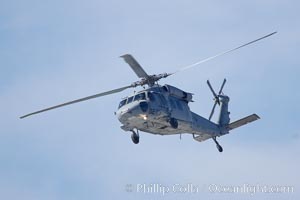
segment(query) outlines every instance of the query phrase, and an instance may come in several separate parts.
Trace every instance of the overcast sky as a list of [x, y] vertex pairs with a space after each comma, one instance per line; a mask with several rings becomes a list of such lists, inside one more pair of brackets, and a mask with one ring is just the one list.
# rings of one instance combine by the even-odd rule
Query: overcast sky
[[[6, 1], [0, 2], [0, 128], [0, 199], [44, 200], [119, 199], [266, 199], [300, 199], [299, 169], [300, 137], [299, 123], [300, 119], [299, 66], [300, 38], [299, 13], [300, 5], [298, 1], [205, 1], [158, 1], [116, 0], [108, 1], [96, 0]], [[177, 136], [157, 136], [145, 133], [140, 133], [140, 144], [134, 146], [129, 134], [119, 128], [120, 124], [114, 114], [120, 99], [133, 91], [131, 90], [63, 108], [21, 120], [17, 117], [32, 111], [96, 93], [124, 86], [138, 79], [129, 67], [119, 56], [131, 52], [149, 74], [171, 72], [202, 59], [278, 30], [276, 35], [235, 52], [206, 63], [198, 67], [185, 71], [160, 82], [171, 84], [194, 94], [195, 102], [190, 104], [191, 110], [207, 118], [213, 104], [211, 93], [205, 83], [208, 78], [217, 90], [224, 77], [228, 80], [223, 92], [230, 96], [230, 109], [232, 121], [256, 112], [262, 119], [234, 131], [218, 140], [225, 150], [220, 154], [211, 140], [200, 143], [194, 140], [191, 135], [183, 135], [182, 140]], [[293, 186], [293, 193], [236, 193], [212, 193], [209, 189], [210, 185], [227, 186], [259, 185], [264, 186]], [[175, 184], [185, 185], [190, 183], [202, 189], [197, 193], [176, 194], [172, 192], [164, 196], [160, 193], [145, 194], [135, 190], [138, 184], [158, 184], [171, 187]], [[128, 184], [132, 184], [133, 192], [125, 191]]]

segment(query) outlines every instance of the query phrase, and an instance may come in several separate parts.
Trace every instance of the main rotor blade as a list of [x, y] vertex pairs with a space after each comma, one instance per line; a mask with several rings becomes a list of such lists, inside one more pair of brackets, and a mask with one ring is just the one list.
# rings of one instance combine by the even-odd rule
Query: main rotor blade
[[211, 120], [212, 116], [213, 116], [215, 108], [216, 106], [217, 102], [216, 100], [213, 106], [212, 110], [209, 117], [209, 120]]
[[82, 98], [68, 102], [54, 106], [47, 108], [34, 112], [30, 113], [20, 117], [22, 119], [26, 117], [40, 113], [54, 109], [65, 106], [76, 103], [84, 101], [95, 98], [120, 92], [126, 89], [133, 87], [133, 86], [129, 85], [131, 86], [127, 86], [120, 88], [112, 90], [97, 94]]
[[124, 54], [126, 55], [119, 56], [122, 57], [124, 59], [127, 64], [129, 64], [129, 65], [139, 78], [147, 78], [148, 76], [148, 75], [138, 62], [135, 60], [133, 56], [129, 54]]
[[226, 79], [224, 79], [218, 94], [220, 95], [222, 92], [224, 86], [226, 82]]
[[262, 37], [247, 43], [237, 47], [220, 53], [215, 55], [199, 61], [195, 63], [184, 67], [180, 69], [173, 73], [171, 74], [179, 73], [177, 72], [183, 71], [196, 66], [208, 61], [209, 61], [225, 54], [227, 54], [234, 51], [251, 44], [263, 39], [264, 39], [273, 35], [277, 33], [278, 32], [275, 32], [271, 33]]

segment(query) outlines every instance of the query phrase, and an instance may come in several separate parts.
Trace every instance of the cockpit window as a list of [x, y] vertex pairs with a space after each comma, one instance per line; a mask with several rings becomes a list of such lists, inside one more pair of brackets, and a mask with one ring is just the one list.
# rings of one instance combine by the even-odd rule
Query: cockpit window
[[129, 96], [127, 103], [128, 104], [132, 102], [134, 97], [134, 96], [130, 97]]
[[125, 99], [121, 101], [118, 108], [120, 108], [126, 104], [126, 100], [128, 99]]
[[145, 93], [140, 93], [136, 95], [135, 94], [134, 101], [142, 100], [145, 100], [146, 98]]
[[148, 97], [150, 101], [155, 101], [155, 98], [153, 93], [152, 92], [148, 92]]

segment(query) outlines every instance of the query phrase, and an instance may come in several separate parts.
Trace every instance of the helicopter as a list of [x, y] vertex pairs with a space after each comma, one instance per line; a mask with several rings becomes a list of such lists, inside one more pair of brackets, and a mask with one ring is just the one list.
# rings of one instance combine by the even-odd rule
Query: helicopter
[[[224, 79], [217, 94], [208, 79], [207, 84], [214, 97], [214, 103], [208, 119], [197, 114], [191, 111], [189, 107], [189, 103], [193, 102], [193, 94], [182, 90], [176, 87], [167, 84], [163, 85], [158, 84], [159, 80], [196, 66], [208, 61], [246, 46], [271, 36], [278, 32], [273, 32], [269, 34], [237, 47], [207, 58], [188, 66], [182, 68], [172, 73], [166, 73], [149, 75], [135, 59], [132, 55], [128, 54], [120, 56], [131, 68], [140, 79], [132, 84], [119, 88], [78, 99], [44, 109], [21, 116], [21, 119], [40, 113], [68, 105], [120, 92], [130, 88], [134, 88], [139, 86], [143, 86], [143, 89], [131, 95], [124, 97], [120, 102], [117, 110], [115, 114], [121, 123], [121, 127], [124, 131], [131, 132], [131, 139], [134, 144], [139, 144], [139, 131], [145, 132], [158, 135], [169, 135], [180, 134], [180, 139], [182, 133], [191, 134], [194, 140], [201, 142], [210, 139], [214, 141], [219, 152], [223, 152], [223, 147], [217, 142], [217, 137], [223, 136], [227, 134], [232, 130], [252, 122], [261, 118], [257, 114], [253, 114], [233, 122], [230, 121], [228, 106], [230, 98], [222, 92], [227, 79]], [[217, 105], [221, 106], [217, 123], [211, 121]]]

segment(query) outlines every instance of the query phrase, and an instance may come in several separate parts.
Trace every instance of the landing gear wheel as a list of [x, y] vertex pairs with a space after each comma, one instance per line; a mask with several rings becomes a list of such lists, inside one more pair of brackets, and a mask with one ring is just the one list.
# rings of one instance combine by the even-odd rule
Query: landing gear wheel
[[213, 137], [213, 139], [219, 152], [223, 152], [223, 149], [221, 145], [217, 142], [216, 137]]
[[138, 144], [139, 142], [139, 136], [138, 132], [136, 132], [132, 130], [131, 138], [134, 144]]
[[178, 127], [178, 123], [177, 119], [173, 118], [171, 118], [169, 122], [172, 128], [177, 129]]
[[219, 152], [223, 152], [223, 150], [222, 146], [218, 145], [217, 144], [217, 148]]

